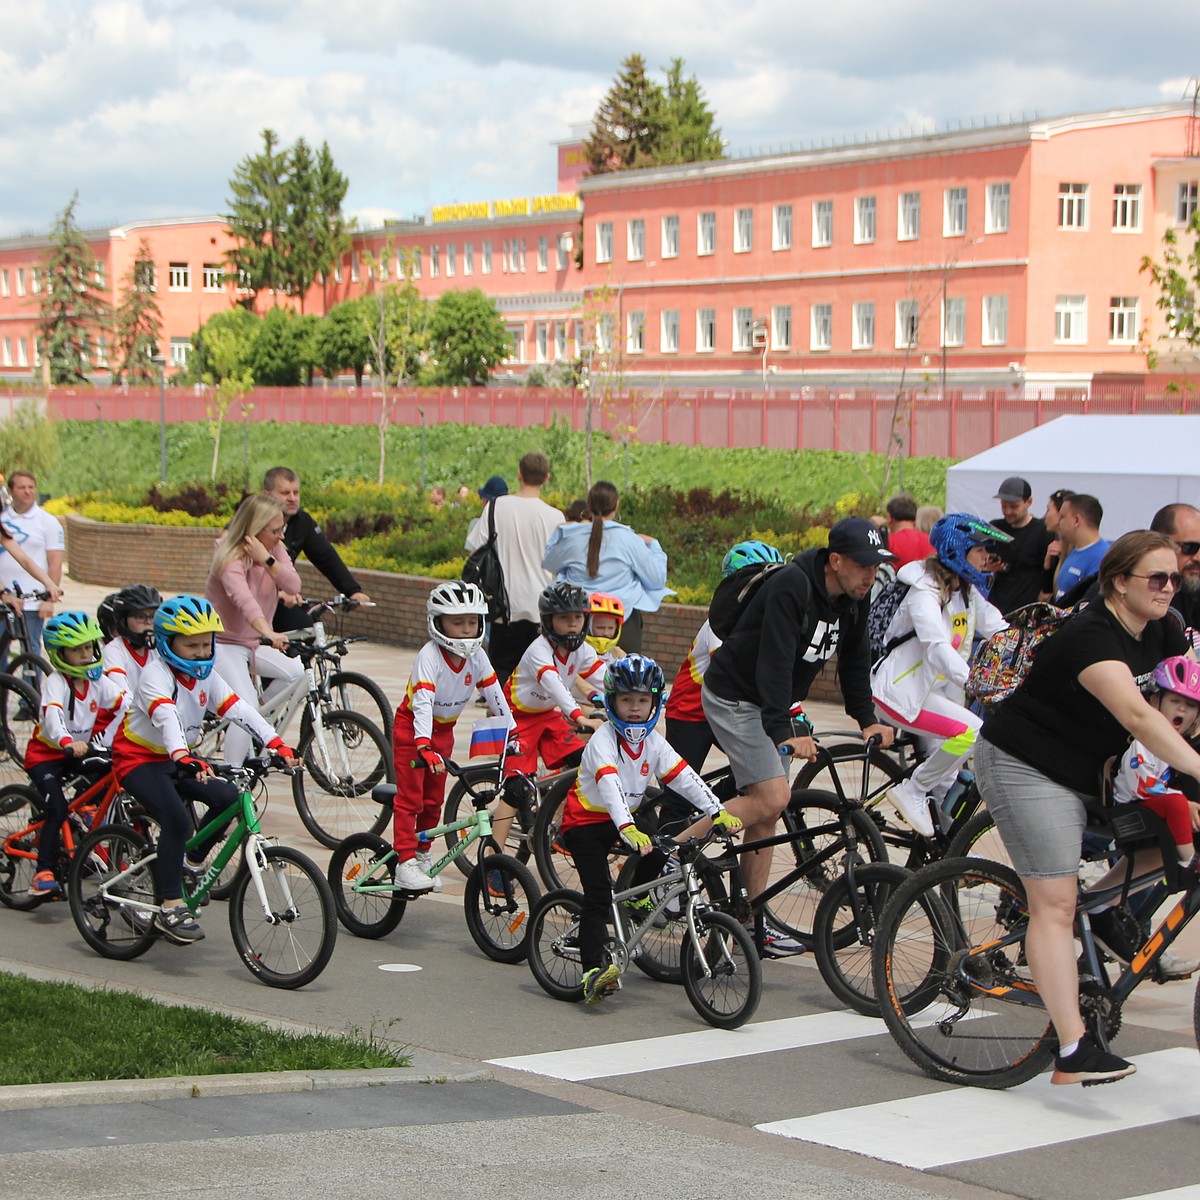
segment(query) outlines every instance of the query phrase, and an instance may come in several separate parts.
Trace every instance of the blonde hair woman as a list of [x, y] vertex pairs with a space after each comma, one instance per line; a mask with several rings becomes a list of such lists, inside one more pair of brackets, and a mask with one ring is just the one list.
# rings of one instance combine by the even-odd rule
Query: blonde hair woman
[[[262, 693], [265, 701], [290, 684], [303, 670], [299, 661], [283, 654], [289, 642], [285, 635], [275, 633], [266, 614], [274, 612], [279, 601], [292, 605], [301, 601], [301, 580], [282, 542], [285, 517], [282, 501], [273, 494], [259, 493], [244, 499], [216, 546], [204, 594], [219, 613], [225, 631], [217, 635], [216, 667], [219, 675], [249, 704], [258, 706], [254, 675], [270, 682]], [[240, 766], [251, 749], [251, 737], [238, 727], [230, 726], [225, 735], [225, 762]], [[261, 638], [270, 638], [270, 645], [259, 645]]]

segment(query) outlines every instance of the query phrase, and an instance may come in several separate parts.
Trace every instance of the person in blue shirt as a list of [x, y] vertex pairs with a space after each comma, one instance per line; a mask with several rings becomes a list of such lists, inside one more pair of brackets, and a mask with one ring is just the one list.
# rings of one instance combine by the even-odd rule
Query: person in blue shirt
[[1102, 505], [1094, 496], [1075, 493], [1064, 498], [1061, 505], [1058, 534], [1066, 551], [1060, 563], [1055, 580], [1054, 599], [1058, 603], [1083, 580], [1097, 575], [1101, 560], [1112, 543], [1101, 538], [1099, 530], [1103, 515]]
[[665, 595], [674, 593], [666, 587], [667, 557], [657, 540], [616, 521], [619, 493], [613, 484], [602, 480], [593, 485], [586, 499], [591, 522], [562, 524], [553, 531], [547, 543], [541, 566], [555, 573], [555, 582], [567, 582], [582, 587], [590, 593], [600, 592], [619, 598], [626, 613], [620, 645], [628, 654], [642, 651], [642, 613], [657, 611]]

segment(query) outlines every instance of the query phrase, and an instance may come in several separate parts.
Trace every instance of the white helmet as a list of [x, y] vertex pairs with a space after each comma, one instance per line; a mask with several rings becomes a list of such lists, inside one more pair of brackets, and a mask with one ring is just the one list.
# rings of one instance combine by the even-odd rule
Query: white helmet
[[[427, 625], [430, 638], [455, 655], [466, 658], [480, 648], [483, 642], [484, 622], [489, 608], [483, 592], [477, 585], [460, 581], [454, 581], [437, 585], [430, 593], [427, 600]], [[440, 618], [453, 615], [475, 615], [479, 617], [479, 635], [471, 638], [450, 638], [442, 631]]]

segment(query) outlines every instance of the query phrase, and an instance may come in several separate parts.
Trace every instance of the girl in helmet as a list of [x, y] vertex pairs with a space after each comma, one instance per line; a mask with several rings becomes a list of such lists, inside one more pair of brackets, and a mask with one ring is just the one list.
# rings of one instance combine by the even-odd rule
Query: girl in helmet
[[127, 587], [105, 599], [97, 613], [98, 622], [108, 638], [103, 653], [104, 674], [118, 683], [132, 696], [136, 693], [141, 673], [153, 652], [153, 619], [162, 599], [157, 589], [147, 585], [140, 584]]
[[617, 596], [595, 591], [590, 597], [590, 609], [587, 642], [607, 664], [625, 656], [625, 651], [620, 648], [619, 643], [625, 615], [624, 605]]
[[103, 676], [100, 652], [103, 631], [85, 611], [67, 611], [48, 620], [43, 628], [43, 643], [54, 670], [43, 679], [39, 718], [27, 748], [23, 764], [43, 800], [43, 821], [38, 844], [37, 870], [28, 889], [31, 896], [51, 897], [63, 893], [55, 873], [59, 856], [61, 828], [68, 806], [62, 782], [67, 775], [78, 773], [77, 760], [88, 754], [93, 736], [110, 744], [129, 700], [120, 684]]
[[394, 841], [398, 862], [396, 884], [408, 892], [441, 891], [441, 877], [429, 875], [432, 859], [429, 841], [419, 840], [419, 832], [439, 825], [446, 785], [444, 759], [452, 754], [456, 721], [476, 689], [483, 695], [491, 714], [511, 720], [510, 710], [482, 644], [488, 603], [480, 587], [458, 580], [437, 585], [427, 597], [427, 627], [430, 639], [415, 656], [406, 693], [397, 710], [392, 731], [397, 784], [394, 800]]
[[935, 556], [903, 566], [896, 579], [909, 588], [885, 631], [885, 653], [872, 670], [872, 693], [880, 719], [920, 734], [926, 757], [913, 773], [886, 795], [907, 825], [926, 837], [934, 834], [934, 811], [944, 798], [964, 761], [971, 755], [982, 720], [965, 706], [964, 686], [975, 638], [987, 638], [1007, 625], [1003, 617], [986, 599], [991, 580], [985, 569], [995, 546], [1011, 541], [1009, 536], [969, 513], [951, 513], [939, 519], [929, 534]]
[[[123, 724], [113, 743], [115, 773], [122, 786], [133, 795], [160, 826], [155, 872], [162, 892], [162, 906], [155, 918], [155, 929], [174, 944], [191, 944], [204, 936], [183, 898], [184, 846], [194, 829], [184, 798], [218, 811], [234, 803], [239, 791], [232, 782], [216, 777], [207, 762], [191, 754], [191, 747], [198, 741], [206, 712], [228, 718], [269, 749], [290, 760], [295, 755], [251, 704], [244, 702], [214, 669], [216, 634], [223, 629], [219, 615], [208, 599], [184, 594], [163, 602], [154, 615], [153, 630], [156, 652], [143, 669], [137, 690]], [[186, 865], [191, 876], [202, 874], [204, 858], [224, 833], [218, 830]]]
[[[584, 751], [578, 776], [565, 802], [560, 837], [565, 849], [572, 855], [584, 892], [579, 931], [584, 1002], [595, 1005], [615, 988], [620, 971], [616, 964], [604, 961], [606, 915], [612, 903], [612, 888], [608, 870], [608, 853], [618, 835], [641, 858], [632, 886], [649, 882], [659, 874], [666, 858], [653, 848], [651, 824], [640, 829], [635, 819], [649, 785], [656, 777], [664, 784], [670, 784], [717, 824], [736, 830], [741, 822], [724, 810], [712, 791], [655, 730], [663, 702], [664, 676], [653, 659], [631, 654], [608, 667], [604, 683], [604, 703], [608, 722], [592, 737]], [[629, 903], [635, 911], [652, 909], [653, 903], [648, 896]]]

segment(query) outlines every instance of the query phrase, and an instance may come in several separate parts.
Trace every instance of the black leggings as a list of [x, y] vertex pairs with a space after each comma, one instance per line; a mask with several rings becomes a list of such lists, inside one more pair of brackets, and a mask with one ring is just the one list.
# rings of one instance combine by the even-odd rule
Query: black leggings
[[29, 777], [42, 798], [42, 825], [38, 842], [37, 872], [54, 871], [57, 865], [60, 849], [62, 824], [66, 817], [68, 804], [63, 787], [63, 781], [69, 773], [78, 773], [78, 760], [63, 758], [58, 760], [31, 766], [28, 770]]
[[[203, 783], [181, 772], [172, 761], [147, 763], [128, 772], [121, 781], [126, 790], [135, 797], [160, 828], [155, 868], [164, 901], [181, 899], [182, 893], [182, 867], [185, 843], [195, 830], [184, 799], [203, 805], [210, 815], [232, 805], [238, 799], [239, 791], [233, 783], [215, 777]], [[197, 859], [202, 858], [223, 838], [227, 823], [207, 838], [194, 852]], [[207, 821], [208, 816], [200, 818], [201, 825]]]

